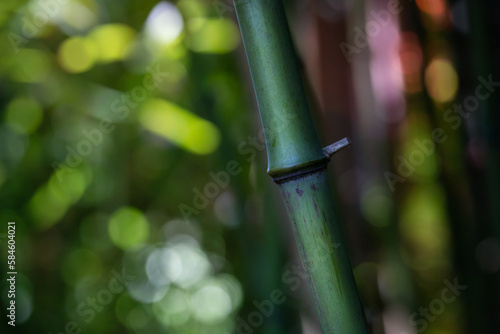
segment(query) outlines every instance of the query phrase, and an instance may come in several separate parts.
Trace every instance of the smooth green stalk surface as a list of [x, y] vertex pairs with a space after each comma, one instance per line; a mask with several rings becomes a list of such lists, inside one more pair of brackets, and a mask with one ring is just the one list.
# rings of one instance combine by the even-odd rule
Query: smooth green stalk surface
[[323, 333], [366, 333], [366, 326], [363, 313], [361, 309], [355, 284], [348, 258], [343, 241], [341, 230], [337, 222], [333, 220], [335, 215], [332, 203], [332, 197], [329, 187], [326, 168], [303, 177], [279, 184], [280, 188], [289, 216], [303, 265], [307, 272], [309, 287], [313, 293], [315, 305]]
[[271, 176], [285, 172], [296, 165], [311, 164], [325, 158], [318, 141], [309, 113], [307, 101], [298, 69], [296, 57], [281, 0], [252, 0], [248, 1], [235, 1], [235, 5], [251, 72], [265, 134], [269, 166], [268, 171]]
[[349, 334], [368, 333], [348, 258], [342, 239], [339, 223], [336, 218], [333, 206], [333, 199], [329, 188], [326, 167], [330, 155], [340, 148], [348, 144], [347, 139], [323, 150], [319, 144], [309, 111], [286, 18], [281, 0], [235, 0], [235, 6], [249, 64], [264, 129], [269, 163], [268, 172], [279, 186], [293, 227], [294, 234], [306, 272], [323, 333]]

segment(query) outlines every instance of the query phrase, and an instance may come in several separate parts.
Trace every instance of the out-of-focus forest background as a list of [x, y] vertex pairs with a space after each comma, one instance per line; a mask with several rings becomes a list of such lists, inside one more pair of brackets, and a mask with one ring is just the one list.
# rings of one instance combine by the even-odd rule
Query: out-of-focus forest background
[[[266, 172], [266, 157], [261, 127], [233, 4], [227, 0], [131, 1], [92, 0], [1, 0], [0, 7], [0, 190], [1, 306], [7, 315], [7, 222], [16, 221], [16, 327], [8, 326], [5, 315], [1, 321], [2, 333], [186, 333], [320, 333], [291, 230], [279, 196]], [[500, 247], [499, 115], [500, 82], [498, 45], [500, 4], [495, 1], [400, 0], [360, 1], [320, 0], [285, 2], [314, 117], [324, 146], [349, 135], [354, 145], [334, 157], [330, 170], [363, 307], [374, 333], [500, 333]]]

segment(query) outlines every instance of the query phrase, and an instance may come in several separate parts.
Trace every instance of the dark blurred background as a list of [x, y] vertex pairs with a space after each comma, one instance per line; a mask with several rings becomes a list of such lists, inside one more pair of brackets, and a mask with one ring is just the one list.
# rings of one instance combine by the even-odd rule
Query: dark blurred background
[[[252, 85], [232, 2], [227, 0], [131, 1], [92, 0], [1, 0], [0, 5], [0, 194], [1, 302], [7, 315], [7, 222], [16, 221], [16, 327], [8, 326], [5, 315], [0, 325], [5, 333], [187, 333], [320, 333], [291, 230], [278, 193], [266, 171], [266, 155]], [[325, 146], [348, 135], [354, 144], [335, 156], [330, 166], [331, 177], [363, 306], [373, 333], [403, 334], [424, 333], [500, 333], [500, 175], [498, 114], [500, 110], [499, 29], [500, 4], [496, 1], [399, 0], [320, 0], [284, 2], [320, 139]]]

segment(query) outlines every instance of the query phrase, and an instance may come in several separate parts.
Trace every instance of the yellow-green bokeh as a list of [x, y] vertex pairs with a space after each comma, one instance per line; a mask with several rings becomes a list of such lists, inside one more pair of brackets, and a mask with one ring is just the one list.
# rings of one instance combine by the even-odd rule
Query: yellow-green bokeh
[[45, 229], [51, 227], [63, 217], [69, 208], [79, 200], [85, 191], [89, 183], [88, 178], [82, 169], [65, 167], [68, 168], [66, 173], [59, 175], [57, 171], [52, 174], [48, 182], [40, 186], [28, 203], [28, 207], [35, 226], [40, 229]]
[[146, 218], [139, 209], [131, 207], [122, 207], [112, 215], [109, 221], [108, 230], [111, 240], [115, 245], [124, 250], [133, 248], [142, 244], [147, 241], [149, 234], [149, 224]]
[[139, 115], [139, 120], [143, 127], [155, 133], [189, 151], [196, 154], [208, 154], [214, 151], [217, 147], [220, 141], [220, 134], [218, 129], [210, 122], [201, 118], [185, 109], [170, 102], [158, 99], [151, 99], [143, 105]]
[[11, 101], [8, 106], [6, 112], [5, 121], [17, 131], [25, 133], [33, 133], [39, 126], [43, 118], [43, 111], [41, 106], [34, 100], [28, 97], [18, 97]]
[[206, 53], [221, 54], [230, 52], [236, 49], [240, 42], [240, 36], [237, 25], [232, 20], [226, 19], [209, 19], [197, 18], [195, 19], [191, 19], [188, 23], [188, 31], [189, 31], [187, 43], [188, 47], [193, 51], [201, 53]]
[[126, 25], [120, 24], [107, 24], [105, 25], [101, 25], [95, 28], [88, 36], [88, 38], [94, 41], [97, 48], [97, 53], [99, 61], [104, 63], [116, 61], [124, 59], [129, 53], [136, 34], [133, 28]]
[[92, 68], [97, 59], [98, 53], [98, 49], [94, 41], [83, 37], [72, 37], [65, 40], [59, 47], [58, 54], [59, 63], [64, 70], [70, 73], [79, 73], [84, 72]]

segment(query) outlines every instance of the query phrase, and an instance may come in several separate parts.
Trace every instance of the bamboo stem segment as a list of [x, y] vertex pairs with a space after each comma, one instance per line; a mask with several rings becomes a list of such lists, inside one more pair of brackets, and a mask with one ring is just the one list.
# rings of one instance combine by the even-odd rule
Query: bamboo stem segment
[[312, 293], [316, 309], [323, 333], [367, 333], [365, 319], [360, 305], [354, 280], [338, 222], [334, 220], [335, 214], [328, 182], [327, 170], [324, 168], [315, 172], [307, 174], [303, 177], [284, 182], [279, 185], [282, 196], [286, 206], [299, 252], [308, 280], [309, 287]]
[[235, 7], [248, 60], [265, 135], [268, 158], [268, 173], [278, 185], [285, 203], [301, 258], [308, 280], [323, 333], [346, 333], [350, 334], [367, 333], [368, 331], [342, 236], [340, 225], [336, 218], [333, 203], [333, 198], [329, 187], [326, 166], [332, 154], [349, 145], [350, 141], [346, 138], [323, 149], [320, 145], [311, 118], [283, 6], [280, 0], [235, 0]]

